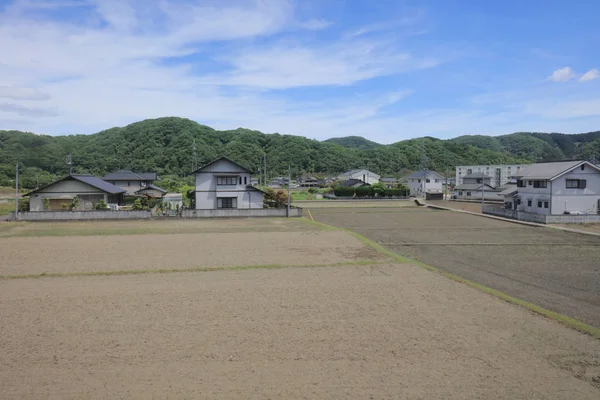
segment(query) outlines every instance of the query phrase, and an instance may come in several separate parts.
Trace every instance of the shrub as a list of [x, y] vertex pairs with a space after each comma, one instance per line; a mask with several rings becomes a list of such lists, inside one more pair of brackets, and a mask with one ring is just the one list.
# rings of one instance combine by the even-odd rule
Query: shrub
[[334, 192], [335, 196], [340, 197], [353, 197], [355, 194], [355, 188], [351, 187], [339, 186], [335, 186], [334, 188]]
[[25, 212], [29, 211], [29, 207], [30, 203], [29, 202], [29, 198], [20, 198], [18, 201], [18, 211], [21, 212]]
[[319, 190], [316, 188], [312, 187], [308, 189], [308, 193], [313, 194], [319, 193]]
[[279, 208], [287, 206], [288, 197], [286, 193], [282, 189], [276, 192], [272, 189], [268, 189], [266, 194], [264, 196], [263, 201], [265, 206], [273, 208]]
[[407, 187], [397, 187], [399, 188], [387, 189], [386, 188], [385, 195], [385, 196], [389, 196], [404, 197], [408, 196], [411, 190]]
[[382, 182], [378, 182], [374, 184], [373, 183], [372, 187], [374, 194], [378, 196], [384, 196], [387, 188]]
[[76, 210], [79, 206], [80, 203], [79, 198], [78, 196], [75, 196], [72, 200], [69, 206], [69, 208], [71, 211]]
[[50, 199], [48, 198], [43, 198], [43, 207], [45, 211], [50, 210]]
[[142, 210], [143, 208], [143, 207], [139, 198], [133, 202], [132, 210]]
[[108, 207], [106, 203], [105, 203], [103, 199], [102, 199], [94, 206], [95, 210], [106, 210]]
[[357, 197], [364, 197], [373, 196], [374, 191], [372, 187], [368, 185], [364, 185], [356, 188], [355, 191]]

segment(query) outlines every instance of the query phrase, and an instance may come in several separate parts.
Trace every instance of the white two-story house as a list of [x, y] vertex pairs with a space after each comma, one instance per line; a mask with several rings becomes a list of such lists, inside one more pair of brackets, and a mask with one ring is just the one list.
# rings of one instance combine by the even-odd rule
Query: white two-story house
[[517, 181], [517, 187], [505, 195], [505, 203], [514, 210], [543, 214], [585, 213], [592, 214], [599, 214], [600, 202], [600, 168], [586, 161], [569, 161], [567, 162], [560, 162], [532, 164], [523, 169], [516, 175]]
[[353, 179], [357, 179], [362, 181], [367, 184], [371, 185], [379, 182], [380, 175], [374, 173], [366, 169], [356, 169], [354, 170], [348, 171], [339, 175], [337, 178], [340, 181], [345, 181]]
[[492, 185], [492, 177], [480, 172], [478, 173], [472, 173], [462, 177], [462, 183], [456, 186], [454, 190], [455, 190], [453, 197], [457, 199], [470, 200], [493, 200], [498, 201], [502, 199], [497, 195], [500, 191], [495, 189]]
[[263, 208], [263, 198], [264, 192], [257, 188], [251, 186], [251, 171], [232, 161], [225, 157], [222, 157], [200, 168], [194, 172], [195, 178], [195, 209], [252, 209]]
[[404, 178], [410, 190], [410, 196], [419, 196], [424, 194], [427, 192], [442, 192], [443, 188], [444, 178], [439, 174], [430, 170], [425, 171], [416, 171]]

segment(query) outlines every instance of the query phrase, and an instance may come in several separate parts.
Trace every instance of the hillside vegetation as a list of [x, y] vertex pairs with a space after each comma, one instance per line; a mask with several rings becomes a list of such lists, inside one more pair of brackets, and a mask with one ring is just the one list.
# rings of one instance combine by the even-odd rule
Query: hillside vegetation
[[[88, 173], [101, 176], [110, 171], [123, 168], [139, 171], [155, 171], [162, 175], [187, 176], [197, 164], [201, 165], [221, 156], [226, 156], [256, 171], [262, 165], [263, 153], [267, 154], [269, 176], [284, 175], [290, 165], [294, 176], [306, 173], [333, 174], [350, 169], [364, 167], [382, 175], [396, 175], [419, 168], [425, 159], [429, 168], [442, 172], [462, 164], [509, 163], [559, 159], [577, 157], [587, 158], [600, 153], [600, 132], [575, 135], [520, 133], [498, 137], [464, 136], [450, 140], [427, 138], [406, 140], [389, 145], [380, 145], [360, 137], [338, 138], [322, 142], [299, 136], [264, 133], [247, 129], [219, 131], [184, 118], [168, 117], [141, 121], [122, 127], [116, 127], [89, 135], [49, 136], [17, 131], [0, 131], [0, 186], [14, 186], [15, 163], [20, 162], [22, 186], [26, 188], [33, 188], [50, 182], [68, 172], [66, 157], [71, 152], [74, 173]], [[194, 161], [194, 142], [196, 147], [196, 163]]]

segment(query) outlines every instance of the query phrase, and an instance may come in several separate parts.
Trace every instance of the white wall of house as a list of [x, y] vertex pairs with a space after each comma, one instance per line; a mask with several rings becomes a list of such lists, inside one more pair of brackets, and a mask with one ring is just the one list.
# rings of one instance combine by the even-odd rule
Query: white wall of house
[[457, 166], [455, 171], [456, 185], [464, 184], [462, 177], [474, 173], [483, 173], [491, 177], [491, 186], [496, 187], [504, 184], [510, 181], [511, 176], [515, 175], [528, 165], [526, 164], [515, 164], [511, 165], [475, 165]]
[[380, 176], [372, 172], [364, 169], [358, 171], [351, 174], [346, 173], [339, 176], [338, 175], [338, 179], [343, 181], [353, 179], [358, 179], [362, 181], [371, 185], [379, 182]]
[[[517, 207], [518, 210], [542, 214], [562, 214], [566, 211], [577, 211], [591, 213], [597, 213], [598, 209], [598, 202], [600, 199], [600, 172], [590, 166], [586, 165], [583, 171], [579, 167], [557, 178], [553, 181], [547, 181], [546, 188], [534, 188], [535, 180], [529, 180], [525, 178], [526, 186], [518, 188], [518, 192], [521, 202]], [[572, 188], [567, 188], [567, 180], [586, 180], [586, 189]]]
[[[481, 200], [482, 196], [482, 190], [460, 190], [456, 189], [456, 199], [463, 200]], [[483, 197], [484, 201], [494, 201], [498, 202], [503, 200], [503, 197], [499, 196], [499, 192], [493, 190], [489, 188], [486, 188], [483, 193]]]
[[[104, 201], [107, 202], [107, 196], [105, 192], [81, 182], [74, 180], [67, 180], [61, 181], [41, 189], [30, 196], [30, 211], [44, 211], [44, 198], [48, 198], [53, 203], [64, 203], [69, 204], [75, 196], [91, 196], [100, 199], [100, 195]], [[81, 204], [81, 198], [80, 202], [82, 209], [84, 205]]]
[[[251, 181], [250, 173], [246, 170], [226, 160], [219, 160], [196, 173], [196, 209], [218, 209], [218, 199], [222, 198], [226, 199], [235, 198], [235, 208], [241, 209], [256, 208], [263, 208], [263, 193], [256, 190], [247, 188]], [[218, 179], [220, 176], [234, 179], [235, 184], [218, 184]]]
[[425, 192], [442, 192], [443, 188], [444, 178], [436, 174], [431, 174], [424, 178], [407, 178], [407, 185], [410, 189], [410, 194], [414, 196], [422, 195]]

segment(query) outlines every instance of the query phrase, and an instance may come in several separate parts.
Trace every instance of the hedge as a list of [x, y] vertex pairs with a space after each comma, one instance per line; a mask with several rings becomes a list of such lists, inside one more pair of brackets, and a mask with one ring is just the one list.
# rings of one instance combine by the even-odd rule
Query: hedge
[[355, 189], [352, 187], [339, 186], [335, 186], [334, 188], [334, 192], [335, 196], [340, 197], [353, 197], [355, 193]]
[[361, 186], [356, 188], [355, 192], [357, 197], [368, 197], [373, 196], [373, 194], [374, 192], [372, 187], [367, 185], [363, 186]]
[[410, 189], [406, 188], [395, 188], [391, 189], [386, 189], [385, 194], [385, 196], [390, 196], [404, 197], [408, 196], [410, 193]]

